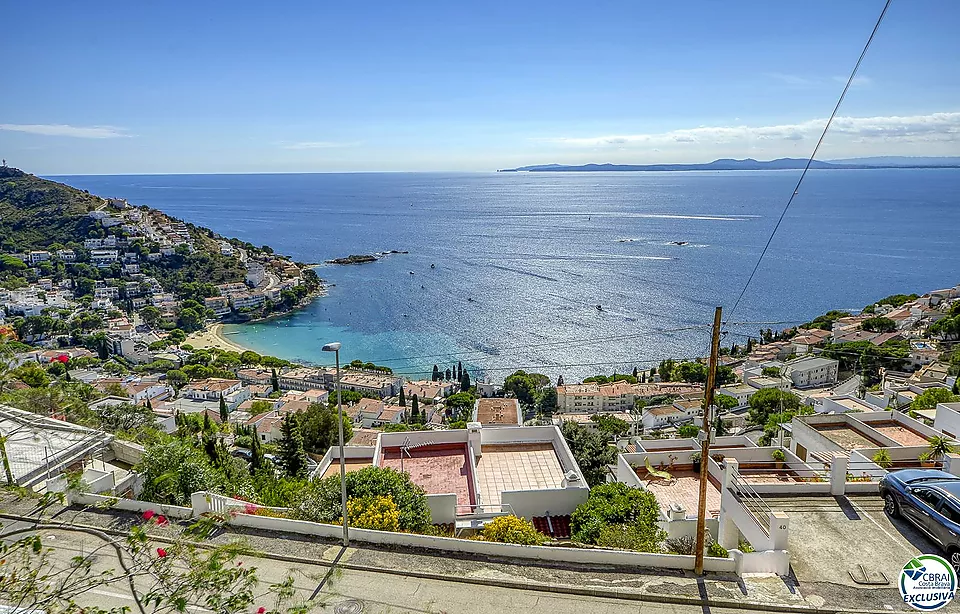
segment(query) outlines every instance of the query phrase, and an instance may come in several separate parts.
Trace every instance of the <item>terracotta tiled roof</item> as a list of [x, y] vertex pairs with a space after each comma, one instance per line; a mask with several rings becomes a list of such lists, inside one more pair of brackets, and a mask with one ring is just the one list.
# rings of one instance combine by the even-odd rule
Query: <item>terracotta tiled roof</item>
[[564, 515], [560, 516], [538, 516], [532, 518], [534, 526], [537, 530], [556, 539], [569, 539], [571, 536], [571, 530], [570, 523], [571, 519], [570, 515]]

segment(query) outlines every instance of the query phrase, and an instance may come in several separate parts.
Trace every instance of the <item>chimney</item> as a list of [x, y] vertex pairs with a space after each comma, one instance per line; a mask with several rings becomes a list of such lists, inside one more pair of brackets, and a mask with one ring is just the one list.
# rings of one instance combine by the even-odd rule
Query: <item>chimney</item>
[[473, 449], [475, 457], [479, 458], [481, 455], [481, 444], [482, 440], [481, 433], [482, 425], [478, 422], [470, 422], [467, 424], [468, 446]]

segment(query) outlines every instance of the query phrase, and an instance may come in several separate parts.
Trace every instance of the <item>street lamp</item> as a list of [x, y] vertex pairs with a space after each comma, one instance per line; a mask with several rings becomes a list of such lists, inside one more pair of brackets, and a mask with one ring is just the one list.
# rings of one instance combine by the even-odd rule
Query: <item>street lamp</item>
[[341, 481], [341, 498], [343, 525], [343, 546], [348, 548], [349, 544], [348, 523], [347, 500], [345, 476], [344, 438], [343, 427], [343, 416], [341, 394], [339, 351], [342, 344], [339, 342], [334, 342], [323, 345], [322, 351], [335, 353], [336, 379], [337, 404], [338, 408], [339, 448], [340, 473]]

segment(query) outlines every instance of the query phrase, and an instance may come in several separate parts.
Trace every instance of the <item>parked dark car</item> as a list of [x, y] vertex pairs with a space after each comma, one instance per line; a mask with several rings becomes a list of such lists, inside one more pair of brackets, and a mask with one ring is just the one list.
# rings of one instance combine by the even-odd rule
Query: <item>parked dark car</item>
[[960, 477], [938, 470], [904, 470], [889, 473], [880, 480], [880, 494], [884, 501], [884, 511], [892, 517], [903, 517], [917, 527], [944, 550], [951, 565], [960, 573]]

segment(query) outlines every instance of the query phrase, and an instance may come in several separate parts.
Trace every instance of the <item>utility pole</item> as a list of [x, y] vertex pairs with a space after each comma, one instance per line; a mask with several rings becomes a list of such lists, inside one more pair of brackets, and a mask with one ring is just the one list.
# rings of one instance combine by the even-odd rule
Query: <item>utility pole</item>
[[702, 429], [700, 434], [701, 440], [701, 455], [699, 493], [695, 553], [695, 574], [703, 574], [705, 541], [705, 528], [706, 500], [708, 480], [708, 469], [710, 438], [712, 431], [711, 411], [713, 404], [714, 392], [719, 354], [720, 333], [722, 308], [718, 306], [715, 311], [710, 358], [707, 377], [704, 404]]

